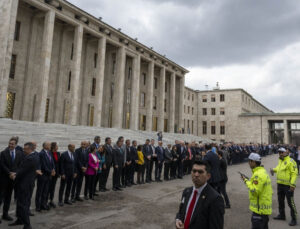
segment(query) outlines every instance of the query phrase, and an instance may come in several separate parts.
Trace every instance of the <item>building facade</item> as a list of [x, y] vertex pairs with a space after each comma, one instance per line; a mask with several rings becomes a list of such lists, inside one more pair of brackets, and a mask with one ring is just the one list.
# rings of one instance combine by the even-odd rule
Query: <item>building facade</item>
[[1, 46], [0, 53], [1, 62], [0, 117], [31, 121], [122, 128], [129, 128], [134, 130], [161, 131], [175, 132], [183, 125], [183, 107], [185, 75], [188, 71], [160, 54], [122, 33], [120, 29], [115, 29], [64, 0], [3, 0], [0, 15], [1, 26], [0, 31]]

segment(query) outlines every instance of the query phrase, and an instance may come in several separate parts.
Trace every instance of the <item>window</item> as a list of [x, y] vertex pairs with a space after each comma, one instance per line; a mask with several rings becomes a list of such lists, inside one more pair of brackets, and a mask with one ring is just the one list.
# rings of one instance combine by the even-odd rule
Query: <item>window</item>
[[167, 92], [167, 88], [168, 86], [167, 82], [165, 82], [165, 92]]
[[215, 121], [212, 121], [211, 124], [211, 134], [214, 135], [216, 134], [216, 130]]
[[225, 135], [225, 123], [226, 122], [222, 121], [220, 123], [220, 133], [221, 135]]
[[111, 95], [110, 93], [111, 101], [113, 99], [114, 91], [114, 83], [111, 83]]
[[208, 122], [204, 121], [202, 123], [202, 131], [203, 135], [206, 135], [207, 133], [207, 123]]
[[190, 100], [190, 91], [188, 94], [188, 100]]
[[129, 104], [130, 104], [131, 96], [131, 89], [127, 89], [126, 103]]
[[216, 115], [216, 109], [215, 108], [211, 108], [211, 115]]
[[220, 115], [225, 115], [225, 108], [220, 108]]
[[15, 77], [15, 73], [16, 65], [17, 57], [16, 55], [12, 55], [11, 62], [10, 71], [9, 78], [14, 79]]
[[184, 113], [186, 113], [186, 106], [184, 104]]
[[203, 108], [202, 111], [203, 115], [207, 115], [207, 108]]
[[188, 115], [190, 112], [190, 106], [188, 106]]
[[223, 102], [225, 101], [225, 94], [220, 94], [220, 101]]
[[186, 99], [186, 92], [184, 92], [184, 99]]
[[74, 48], [74, 43], [72, 43], [71, 50], [71, 54], [70, 59], [73, 60]]
[[146, 85], [146, 73], [143, 73], [143, 84]]
[[164, 112], [167, 112], [167, 100], [165, 98], [164, 103]]
[[215, 102], [216, 100], [214, 93], [212, 96], [211, 94], [211, 102]]
[[194, 94], [192, 94], [192, 101], [194, 101]]
[[154, 89], [157, 89], [157, 78], [155, 76], [154, 81]]
[[112, 56], [112, 75], [115, 75], [116, 69], [116, 53], [113, 53]]
[[95, 96], [96, 86], [96, 78], [93, 78], [92, 81], [92, 86], [91, 95], [94, 96]]
[[194, 108], [192, 108], [192, 115], [194, 115]]
[[14, 39], [15, 41], [19, 41], [20, 36], [20, 32], [21, 22], [20, 21], [16, 21], [15, 31], [14, 35]]
[[132, 69], [133, 68], [129, 67], [128, 72], [128, 80], [132, 79], [131, 78], [132, 73]]
[[69, 92], [71, 88], [71, 84], [72, 72], [71, 71], [69, 72], [68, 83], [67, 89]]
[[145, 107], [145, 93], [141, 93], [141, 101], [140, 105], [143, 107]]
[[153, 110], [154, 108], [156, 111], [157, 103], [157, 96], [154, 96], [153, 106]]
[[97, 68], [97, 64], [98, 54], [96, 52], [94, 55], [94, 68]]
[[207, 97], [208, 96], [204, 95], [202, 97], [202, 102], [207, 102]]

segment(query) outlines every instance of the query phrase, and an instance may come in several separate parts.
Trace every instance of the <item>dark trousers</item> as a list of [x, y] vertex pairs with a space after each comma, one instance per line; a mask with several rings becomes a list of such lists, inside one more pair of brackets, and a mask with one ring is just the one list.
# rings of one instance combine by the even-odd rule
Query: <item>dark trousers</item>
[[93, 198], [94, 194], [94, 188], [95, 190], [94, 186], [95, 188], [96, 175], [86, 175], [86, 186], [87, 188], [85, 196], [87, 196], [87, 194], [89, 194], [89, 198]]
[[290, 191], [290, 186], [279, 184], [277, 186], [278, 201], [279, 207], [279, 212], [281, 216], [285, 216], [285, 196], [287, 199], [288, 205], [290, 208], [292, 220], [293, 219], [297, 220], [296, 219], [297, 212], [296, 207], [294, 201], [294, 192]]
[[41, 176], [39, 175], [37, 179], [37, 185], [36, 196], [35, 200], [36, 208], [40, 209], [41, 207], [45, 207], [47, 206], [48, 198], [49, 186], [51, 178], [50, 176], [42, 175]]
[[150, 181], [152, 181], [152, 175], [154, 162], [152, 159], [150, 162], [150, 166], [149, 177]]
[[145, 169], [145, 165], [136, 165], [138, 166], [137, 181], [138, 184], [144, 183], [144, 177]]
[[226, 191], [226, 183], [228, 182], [223, 181], [219, 183], [219, 191], [220, 193], [223, 197], [225, 201], [226, 206], [230, 206], [230, 202]]
[[121, 167], [115, 168], [114, 166], [113, 175], [113, 188], [119, 187], [121, 186], [120, 184], [120, 180], [122, 169]]
[[56, 176], [52, 177], [52, 178], [49, 185], [49, 200], [52, 202], [54, 198], [55, 190], [58, 177]]
[[146, 177], [146, 182], [152, 181], [151, 180], [151, 171], [152, 173], [151, 168], [151, 160], [145, 159], [145, 163]]
[[299, 169], [300, 165], [300, 160], [296, 160], [298, 172], [299, 175], [300, 173]]
[[120, 173], [121, 181], [122, 186], [126, 186], [126, 175], [127, 165], [124, 165], [121, 170], [121, 175]]
[[170, 177], [174, 179], [175, 177], [176, 179], [177, 172], [178, 162], [176, 161], [172, 161], [171, 164], [171, 168]]
[[131, 164], [126, 166], [125, 169], [125, 174], [126, 172], [125, 176], [126, 182], [125, 180], [126, 184], [126, 185], [130, 185], [132, 183], [131, 178], [132, 170], [133, 166], [132, 162]]
[[9, 210], [11, 201], [12, 193], [14, 189], [14, 181], [10, 179], [6, 179], [1, 185], [3, 185], [3, 203], [4, 201], [3, 210], [3, 215], [7, 215]]
[[136, 165], [137, 166], [135, 162], [132, 162], [129, 173], [129, 180], [130, 184], [133, 184], [134, 182], [134, 174], [136, 169]]
[[109, 175], [110, 171], [110, 167], [112, 166], [108, 165], [107, 165], [105, 170], [102, 171], [103, 175], [103, 181], [101, 183], [101, 189], [105, 189], [106, 187], [107, 182]]
[[[96, 188], [99, 182], [100, 185], [100, 181], [101, 173], [98, 173], [94, 176], [96, 176], [95, 178], [94, 189], [94, 193], [93, 191], [94, 195], [96, 192]], [[99, 189], [100, 191], [100, 186]]]
[[187, 170], [187, 174], [191, 174], [191, 172], [193, 164], [193, 160], [187, 160], [187, 168], [188, 166]]
[[169, 180], [170, 176], [168, 175], [170, 174], [171, 162], [165, 162], [164, 165], [164, 180]]
[[162, 169], [163, 163], [158, 161], [155, 161], [155, 180], [160, 180], [161, 176]]
[[78, 173], [76, 178], [73, 181], [73, 183], [71, 193], [71, 199], [80, 198], [80, 194], [81, 192], [82, 186], [84, 175], [81, 171], [80, 173]]
[[188, 162], [189, 161], [185, 160], [182, 162], [182, 166], [183, 170], [182, 168], [183, 172], [183, 175], [186, 175], [188, 170]]
[[183, 174], [183, 162], [180, 160], [177, 161], [178, 165], [177, 163], [178, 173], [178, 177], [181, 178], [182, 178]]
[[74, 177], [73, 179], [73, 174], [70, 175], [67, 175], [66, 174], [65, 179], [60, 178], [62, 179], [61, 180], [59, 192], [59, 202], [62, 202], [63, 198], [63, 195], [65, 191], [65, 194], [64, 201], [68, 201], [69, 199], [70, 194], [73, 181]]
[[269, 216], [267, 215], [261, 215], [254, 213], [252, 213], [251, 221], [252, 223], [252, 229], [268, 229]]
[[32, 188], [20, 190], [17, 191], [17, 200], [16, 209], [16, 213], [18, 220], [22, 222], [24, 224], [24, 228], [29, 227], [30, 227], [30, 217], [29, 219], [30, 209], [31, 197], [33, 190], [33, 186]]

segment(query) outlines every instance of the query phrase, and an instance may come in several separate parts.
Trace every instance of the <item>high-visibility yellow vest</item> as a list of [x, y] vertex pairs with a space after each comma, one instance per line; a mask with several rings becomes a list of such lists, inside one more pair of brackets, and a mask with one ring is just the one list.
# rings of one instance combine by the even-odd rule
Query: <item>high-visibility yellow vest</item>
[[249, 209], [253, 212], [262, 215], [271, 215], [272, 213], [272, 196], [273, 192], [272, 189], [271, 180], [267, 172], [264, 167], [260, 166], [258, 166], [252, 170], [253, 174], [250, 180], [246, 179], [244, 179], [244, 181], [249, 190], [249, 198], [250, 204]]
[[274, 172], [277, 173], [277, 183], [294, 187], [296, 187], [296, 183], [298, 174], [297, 164], [296, 163], [293, 159], [288, 156], [285, 156], [283, 160], [279, 159], [279, 162], [276, 168], [273, 169]]

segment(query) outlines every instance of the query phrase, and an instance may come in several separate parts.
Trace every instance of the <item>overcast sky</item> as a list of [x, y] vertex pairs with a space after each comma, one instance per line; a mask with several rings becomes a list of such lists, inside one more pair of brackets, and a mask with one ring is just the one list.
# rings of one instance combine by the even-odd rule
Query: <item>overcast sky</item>
[[122, 32], [133, 38], [137, 37], [139, 41], [191, 71], [186, 76], [186, 85], [194, 89], [203, 90], [207, 84], [210, 90], [218, 81], [222, 89], [235, 88], [243, 88], [251, 94], [258, 100], [272, 110], [278, 112], [300, 112], [300, 3], [296, 0], [204, 0], [74, 0], [68, 0], [72, 3], [97, 17], [102, 17], [103, 21], [116, 28], [122, 28]]

